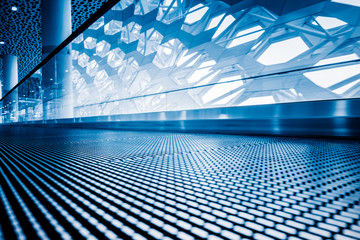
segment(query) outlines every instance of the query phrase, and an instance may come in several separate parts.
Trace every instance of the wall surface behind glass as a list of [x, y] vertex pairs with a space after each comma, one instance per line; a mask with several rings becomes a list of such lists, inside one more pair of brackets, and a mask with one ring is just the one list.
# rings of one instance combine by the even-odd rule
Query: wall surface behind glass
[[[299, 1], [288, 0], [283, 4], [275, 4], [279, 1], [224, 1], [148, 0], [142, 1], [122, 0], [75, 39], [69, 47], [71, 52], [73, 93], [68, 88], [55, 98], [62, 100], [66, 94], [67, 104], [72, 99], [75, 117], [165, 111], [251, 105], [360, 97], [360, 5], [355, 1], [336, 0], [330, 1], [317, 0]], [[56, 114], [45, 118], [59, 118], [66, 115]]]

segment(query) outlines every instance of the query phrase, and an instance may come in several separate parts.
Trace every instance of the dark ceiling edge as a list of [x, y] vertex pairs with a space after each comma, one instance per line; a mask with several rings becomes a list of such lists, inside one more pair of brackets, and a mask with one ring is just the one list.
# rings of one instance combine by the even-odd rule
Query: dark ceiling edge
[[115, 4], [119, 2], [119, 0], [108, 0], [101, 8], [92, 15], [79, 27], [68, 37], [58, 46], [45, 58], [31, 71], [21, 80], [8, 92], [0, 99], [0, 101], [2, 101], [9, 95], [24, 82], [29, 78], [38, 70], [42, 67], [64, 48], [69, 44], [89, 27], [97, 20], [112, 8]]

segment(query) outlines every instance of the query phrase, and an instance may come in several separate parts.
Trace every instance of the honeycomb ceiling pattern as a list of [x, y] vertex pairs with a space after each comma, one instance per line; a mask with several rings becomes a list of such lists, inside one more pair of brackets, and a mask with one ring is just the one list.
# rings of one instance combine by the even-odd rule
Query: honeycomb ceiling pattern
[[[0, 55], [5, 55], [10, 54], [18, 56], [19, 72], [19, 80], [26, 76], [41, 60], [41, 50], [42, 46], [41, 41], [41, 19], [40, 0], [7, 0], [5, 1], [0, 1], [0, 41], [4, 41], [5, 45], [0, 45]], [[108, 0], [98, 0], [94, 1], [82, 0], [72, 0], [72, 14], [73, 32], [82, 24]], [[2, 81], [2, 61], [0, 58], [0, 78]], [[13, 11], [10, 9], [14, 6], [18, 7], [18, 11]]]
[[360, 19], [355, 17], [360, 8], [343, 1], [306, 1], [307, 6], [301, 2], [292, 0], [282, 1], [274, 1], [272, 6], [268, 1], [187, 1], [180, 5], [177, 0], [162, 1], [158, 0], [138, 1], [131, 0], [120, 2], [73, 41], [72, 47], [73, 67], [72, 74], [75, 92], [75, 117], [120, 114], [130, 114], [146, 112], [177, 111], [204, 108], [255, 105], [277, 103], [360, 97], [360, 47], [356, 30], [360, 24]]
[[[56, 109], [71, 108], [71, 116], [79, 117], [150, 112], [173, 111], [218, 107], [228, 107], [347, 98], [356, 98], [360, 96], [360, 32], [359, 3], [352, 0], [309, 0], [305, 3], [295, 0], [246, 0], [241, 1], [215, 0], [121, 0], [72, 41], [72, 65], [71, 78], [57, 77], [56, 81], [50, 76], [41, 75], [41, 71], [33, 76], [42, 86], [27, 88], [25, 84], [19, 103], [19, 115], [11, 100], [7, 100], [5, 115], [11, 113], [15, 122], [18, 114], [21, 121], [26, 120], [54, 119], [63, 117]], [[51, 102], [52, 116], [46, 116], [42, 102]], [[60, 89], [57, 83], [69, 83], [72, 79], [73, 89]], [[25, 112], [29, 109], [36, 114], [27, 116]], [[31, 92], [38, 90], [36, 99]], [[47, 92], [41, 100], [41, 91]]]

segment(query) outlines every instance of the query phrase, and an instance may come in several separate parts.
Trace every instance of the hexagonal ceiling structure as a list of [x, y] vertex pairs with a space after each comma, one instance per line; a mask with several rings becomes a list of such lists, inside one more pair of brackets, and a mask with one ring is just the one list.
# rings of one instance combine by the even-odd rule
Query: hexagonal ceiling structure
[[[360, 55], [357, 29], [360, 19], [355, 13], [359, 13], [360, 9], [348, 0], [314, 0], [304, 1], [286, 0], [200, 1], [157, 0], [145, 1], [128, 0], [120, 2], [82, 34], [83, 41], [74, 41], [72, 45], [74, 76], [76, 89], [78, 116], [85, 116], [162, 111], [265, 104], [355, 97], [360, 95], [358, 76], [360, 72], [359, 63], [353, 63], [343, 67], [325, 66], [334, 63], [358, 60]], [[319, 70], [310, 70], [321, 66]]]
[[[62, 91], [60, 95], [52, 91], [58, 87], [45, 86], [50, 90], [45, 102], [52, 101], [56, 109], [61, 109], [62, 96], [71, 95], [74, 112], [74, 117], [81, 117], [167, 111], [269, 104], [276, 103], [311, 101], [360, 97], [360, 44], [359, 40], [360, 8], [354, 0], [243, 0], [236, 1], [222, 0], [123, 0], [117, 3], [113, 2], [111, 8], [70, 43], [72, 72], [67, 79], [57, 79], [58, 82], [66, 81], [72, 84], [71, 92]], [[27, 96], [25, 84], [22, 92], [23, 114], [31, 108], [37, 117], [42, 115], [41, 103], [45, 101], [39, 97]], [[40, 70], [32, 77], [39, 82], [45, 79]]]

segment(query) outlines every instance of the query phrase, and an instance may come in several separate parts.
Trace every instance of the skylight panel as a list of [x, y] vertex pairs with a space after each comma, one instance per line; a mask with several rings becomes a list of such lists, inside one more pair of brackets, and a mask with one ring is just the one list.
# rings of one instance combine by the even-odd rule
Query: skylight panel
[[358, 55], [354, 53], [352, 54], [346, 55], [332, 58], [324, 59], [320, 61], [316, 64], [313, 66], [318, 66], [330, 64], [344, 62], [359, 59]]
[[253, 97], [249, 98], [241, 103], [239, 106], [259, 105], [271, 104], [275, 103], [275, 100], [273, 96], [264, 96], [260, 97]]
[[229, 92], [243, 85], [243, 82], [241, 81], [235, 81], [237, 82], [232, 82], [228, 83], [215, 85], [207, 92], [203, 95], [202, 100], [203, 98], [204, 103], [207, 103]]
[[299, 55], [308, 50], [309, 48], [302, 39], [301, 37], [296, 37], [294, 38], [293, 38], [278, 42], [271, 44], [257, 60], [259, 62], [263, 64], [264, 65], [272, 65], [276, 64], [285, 63], [289, 61]]
[[217, 37], [227, 29], [235, 20], [235, 18], [231, 15], [229, 15], [224, 18], [224, 19], [221, 23], [214, 35], [213, 38], [216, 38]]
[[360, 64], [356, 64], [356, 65], [347, 66], [334, 68], [330, 69], [321, 70], [304, 73], [304, 76], [311, 80], [314, 83], [319, 86], [323, 88], [327, 88], [356, 75], [360, 73]]
[[216, 61], [214, 60], [210, 60], [208, 61], [202, 62], [199, 67], [200, 68], [202, 68], [212, 66], [216, 64]]
[[320, 24], [322, 28], [327, 29], [325, 30], [331, 29], [342, 26], [347, 25], [347, 23], [339, 19], [332, 17], [327, 17], [319, 16], [314, 19]]
[[218, 25], [223, 17], [224, 17], [225, 13], [223, 14], [222, 14], [211, 19], [211, 20], [209, 24], [205, 30], [208, 30], [213, 28], [217, 26], [218, 26]]
[[221, 82], [226, 82], [235, 80], [239, 80], [243, 78], [242, 77], [241, 75], [237, 75], [235, 76], [225, 77], [218, 81]]
[[360, 7], [360, 1], [358, 0], [332, 0], [332, 2], [335, 2], [349, 5], [356, 6], [356, 7]]
[[344, 93], [348, 90], [352, 88], [354, 86], [360, 82], [360, 78], [359, 80], [354, 81], [333, 91], [335, 93], [340, 95]]
[[187, 54], [188, 52], [188, 50], [185, 50], [181, 56], [178, 60], [176, 64], [176, 66], [179, 66], [183, 64], [193, 57], [197, 52], [189, 54]]
[[[192, 24], [202, 19], [204, 15], [205, 15], [209, 8], [207, 7], [201, 7], [205, 5], [201, 4], [199, 4], [191, 9], [190, 8], [190, 12], [186, 17], [184, 22], [187, 24]], [[191, 11], [195, 9], [195, 11]], [[197, 9], [199, 10], [196, 10]]]
[[214, 103], [214, 105], [218, 105], [227, 104], [237, 96], [243, 92], [244, 90], [245, 92], [245, 89], [241, 89], [241, 90], [231, 94], [226, 97], [225, 97]]
[[209, 67], [207, 68], [205, 68], [197, 70], [188, 78], [188, 82], [191, 83], [197, 82], [203, 78], [205, 76], [206, 76], [211, 73], [211, 68]]
[[[237, 38], [231, 41], [227, 48], [231, 48], [248, 42], [253, 41], [259, 38], [264, 32], [261, 27], [262, 26], [257, 26], [239, 32], [236, 36]], [[249, 34], [250, 33], [252, 34]]]

